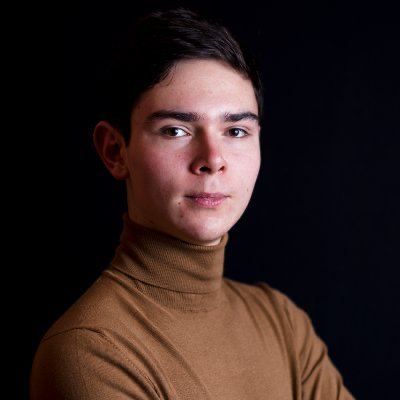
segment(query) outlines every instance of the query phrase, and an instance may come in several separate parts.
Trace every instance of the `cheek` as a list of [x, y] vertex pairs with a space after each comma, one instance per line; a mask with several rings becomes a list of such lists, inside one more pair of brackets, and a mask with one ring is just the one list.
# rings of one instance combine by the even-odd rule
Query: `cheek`
[[140, 186], [147, 192], [159, 198], [166, 198], [170, 192], [179, 187], [179, 172], [184, 170], [183, 166], [179, 164], [182, 162], [180, 155], [168, 155], [164, 152], [146, 150], [146, 152], [141, 152], [131, 164], [131, 172], [133, 177], [133, 181], [140, 182]]
[[260, 169], [261, 162], [261, 158], [260, 151], [256, 149], [249, 149], [249, 151], [240, 152], [234, 154], [231, 163], [232, 169], [234, 169], [236, 177], [239, 177], [245, 187], [250, 187], [254, 186], [256, 180]]

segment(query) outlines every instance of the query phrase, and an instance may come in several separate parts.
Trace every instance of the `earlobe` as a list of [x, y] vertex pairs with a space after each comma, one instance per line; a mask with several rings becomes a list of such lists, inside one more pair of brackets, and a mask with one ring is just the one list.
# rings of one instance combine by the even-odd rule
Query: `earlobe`
[[126, 165], [126, 158], [122, 154], [126, 154], [125, 149], [125, 143], [123, 138], [119, 131], [112, 126], [108, 121], [99, 121], [95, 127], [93, 133], [93, 142], [97, 152], [103, 163], [116, 180], [125, 180], [128, 176], [128, 169]]

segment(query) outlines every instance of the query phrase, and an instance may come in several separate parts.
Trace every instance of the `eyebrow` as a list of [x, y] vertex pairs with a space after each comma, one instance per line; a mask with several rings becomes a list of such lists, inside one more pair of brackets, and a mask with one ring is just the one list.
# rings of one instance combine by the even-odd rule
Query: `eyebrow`
[[[173, 110], [159, 110], [151, 114], [146, 118], [146, 122], [165, 119], [174, 119], [185, 122], [196, 122], [201, 121], [202, 117], [199, 113], [193, 112], [184, 112]], [[255, 121], [258, 123], [260, 122], [258, 115], [248, 111], [237, 113], [231, 113], [227, 112], [221, 115], [221, 119], [225, 122], [237, 122], [243, 120], [248, 120]]]

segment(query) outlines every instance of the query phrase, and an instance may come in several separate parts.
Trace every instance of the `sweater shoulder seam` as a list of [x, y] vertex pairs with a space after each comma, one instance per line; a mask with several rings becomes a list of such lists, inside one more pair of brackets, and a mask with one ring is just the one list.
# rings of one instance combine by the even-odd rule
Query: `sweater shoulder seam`
[[156, 387], [152, 380], [148, 377], [146, 373], [145, 373], [130, 360], [123, 352], [104, 332], [99, 329], [97, 329], [90, 327], [72, 327], [59, 332], [53, 334], [47, 337], [43, 338], [43, 341], [46, 341], [52, 338], [62, 334], [74, 331], [85, 331], [95, 333], [112, 346], [130, 365], [139, 375], [143, 376], [153, 388], [155, 392], [159, 395], [159, 392]]

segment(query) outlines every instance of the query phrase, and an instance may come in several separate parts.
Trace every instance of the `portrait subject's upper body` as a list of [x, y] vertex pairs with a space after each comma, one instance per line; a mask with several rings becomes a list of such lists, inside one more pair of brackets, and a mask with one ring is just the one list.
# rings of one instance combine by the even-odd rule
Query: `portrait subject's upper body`
[[307, 400], [354, 399], [344, 385], [342, 378], [329, 357], [326, 346], [314, 330], [308, 315], [285, 295], [264, 282], [251, 285], [223, 278], [225, 248], [228, 241], [228, 233], [223, 236], [219, 244], [212, 246], [194, 245], [136, 224], [124, 213], [124, 226], [120, 244], [110, 265], [79, 300], [50, 328], [42, 340], [36, 355], [31, 380], [31, 400], [92, 399], [176, 400], [180, 399], [229, 400], [260, 400], [264, 399], [289, 400]]
[[256, 70], [245, 58], [238, 44], [226, 29], [184, 9], [169, 11], [157, 11], [140, 20], [120, 64], [105, 90], [104, 115], [94, 128], [93, 140], [97, 153], [112, 176], [126, 184], [127, 204], [121, 241], [110, 264], [93, 284], [50, 328], [41, 340], [33, 362], [30, 381], [31, 400], [129, 400], [265, 400], [343, 400], [352, 399], [339, 373], [329, 358], [326, 346], [314, 331], [310, 318], [285, 295], [264, 282], [252, 286], [223, 277], [225, 251], [230, 230], [242, 216], [250, 201], [261, 165], [260, 143], [262, 100], [261, 83]]

